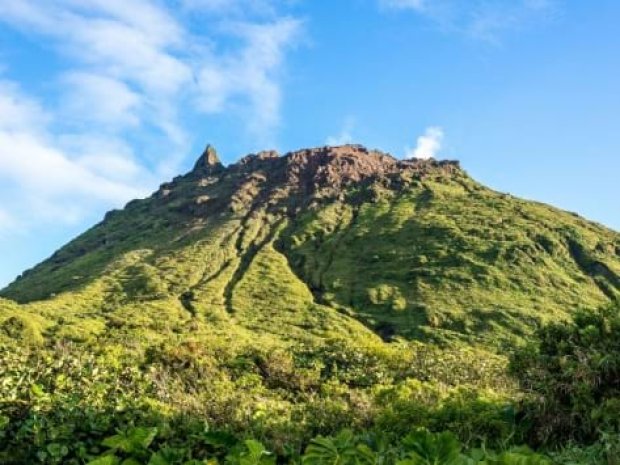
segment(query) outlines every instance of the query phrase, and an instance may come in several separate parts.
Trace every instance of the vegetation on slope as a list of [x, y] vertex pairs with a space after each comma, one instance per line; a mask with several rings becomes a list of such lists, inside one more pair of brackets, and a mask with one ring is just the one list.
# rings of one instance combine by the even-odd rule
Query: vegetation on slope
[[591, 312], [579, 311], [571, 323], [552, 323], [538, 331], [536, 341], [513, 357], [510, 369], [520, 380], [525, 390], [534, 394], [528, 403], [525, 413], [531, 423], [532, 433], [539, 444], [555, 443], [571, 440], [581, 442], [592, 442], [603, 432], [620, 432], [620, 304]]
[[[601, 450], [614, 442], [596, 431], [614, 434], [612, 421], [584, 420], [582, 434], [565, 434], [569, 423], [617, 402], [616, 387], [583, 395], [583, 405], [557, 404], [562, 427], [546, 433], [540, 425], [550, 425], [540, 407], [564, 387], [542, 369], [549, 343], [527, 349], [535, 356], [513, 359], [513, 378], [507, 370], [509, 354], [535, 339], [536, 329], [550, 320], [563, 327], [577, 309], [588, 312], [617, 298], [620, 291], [620, 235], [568, 213], [491, 191], [472, 180], [454, 162], [402, 161], [356, 146], [301, 151], [281, 157], [266, 151], [224, 169], [209, 148], [191, 172], [165, 184], [148, 199], [131, 202], [1, 291], [0, 312], [0, 462], [83, 464], [100, 456], [101, 463], [171, 463], [215, 459], [244, 464], [300, 460], [309, 443], [327, 450], [308, 449], [303, 462], [436, 463], [413, 455], [405, 438], [417, 428], [455, 433], [469, 457], [453, 454], [455, 463], [500, 463], [513, 452], [500, 452], [524, 441], [551, 448], [570, 440], [596, 444], [590, 449], [568, 449], [576, 454], [603, 458]], [[614, 348], [610, 344], [586, 360], [598, 361]], [[497, 454], [472, 452], [480, 446], [501, 451]], [[595, 368], [587, 380], [607, 379]], [[269, 455], [248, 439], [260, 442], [276, 455]], [[566, 366], [563, 358], [555, 364], [560, 371]], [[600, 335], [618, 335], [616, 327]], [[594, 389], [595, 382], [574, 389]], [[427, 444], [441, 438], [428, 435]]]
[[[499, 363], [481, 367], [480, 358], [486, 355], [464, 348], [460, 353], [446, 352], [428, 344], [352, 346], [349, 341], [327, 341], [321, 346], [302, 345], [286, 351], [251, 347], [166, 343], [150, 349], [139, 359], [123, 347], [101, 346], [97, 354], [72, 344], [21, 350], [7, 338], [2, 343], [0, 366], [0, 462], [10, 464], [44, 464], [121, 463], [164, 464], [238, 462], [260, 446], [262, 459], [298, 463], [401, 463], [472, 464], [503, 463], [614, 464], [620, 450], [617, 404], [620, 400], [617, 371], [620, 306], [577, 316], [573, 322], [553, 323], [541, 329], [531, 345], [516, 350], [510, 364], [524, 390], [520, 394]], [[545, 449], [550, 459], [517, 449], [512, 444], [526, 442]], [[453, 435], [425, 433], [420, 427], [437, 432], [451, 430]], [[460, 439], [466, 452], [463, 456], [455, 440]]]
[[595, 308], [618, 297], [620, 290], [620, 235], [565, 212], [491, 191], [476, 183], [453, 163], [429, 161], [405, 162], [356, 146], [300, 151], [281, 158], [270, 152], [253, 155], [225, 169], [220, 165], [212, 149], [207, 150], [193, 171], [164, 185], [149, 199], [131, 202], [123, 211], [109, 213], [104, 221], [16, 280], [1, 295], [19, 302], [52, 320], [62, 315], [64, 328], [73, 323], [88, 326], [84, 320], [98, 321], [82, 335], [125, 315], [144, 305], [167, 317], [169, 322], [205, 319], [222, 330], [250, 334], [277, 329], [282, 335], [301, 326], [300, 335], [315, 328], [311, 318], [324, 319], [324, 327], [362, 323], [387, 341], [395, 337], [437, 341], [462, 340], [490, 345], [511, 344], [530, 333], [541, 321], [568, 317], [568, 308]]
[[[617, 275], [595, 274], [595, 267], [618, 266], [618, 258], [605, 252], [617, 236], [582, 220], [544, 205], [527, 202], [492, 192], [463, 177], [455, 182], [446, 183], [442, 180], [425, 180], [401, 192], [384, 191], [375, 201], [356, 206], [341, 202], [316, 212], [308, 212], [291, 231], [284, 249], [291, 257], [291, 262], [324, 303], [349, 310], [388, 338], [397, 335], [413, 338], [445, 336], [472, 339], [490, 334], [494, 340], [525, 335], [541, 321], [566, 317], [568, 307], [592, 308], [618, 296]], [[582, 250], [580, 258], [576, 258], [575, 248]]]

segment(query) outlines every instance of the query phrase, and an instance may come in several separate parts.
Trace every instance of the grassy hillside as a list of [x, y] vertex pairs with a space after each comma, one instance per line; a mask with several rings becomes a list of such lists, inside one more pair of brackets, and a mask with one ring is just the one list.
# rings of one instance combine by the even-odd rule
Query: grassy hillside
[[544, 205], [524, 201], [486, 189], [467, 177], [451, 181], [424, 180], [398, 192], [383, 190], [375, 201], [358, 205], [339, 201], [323, 209], [305, 214], [283, 239], [285, 251], [294, 267], [324, 304], [346, 309], [387, 337], [399, 335], [409, 338], [459, 337], [470, 340], [490, 334], [493, 339], [511, 335], [522, 336], [541, 321], [565, 317], [575, 307], [593, 308], [617, 297], [620, 286], [618, 275], [617, 234], [572, 215]]
[[364, 331], [358, 321], [383, 338], [509, 342], [525, 335], [542, 320], [566, 318], [573, 308], [595, 308], [620, 295], [620, 235], [558, 209], [494, 192], [478, 184], [455, 165], [432, 162], [399, 162], [382, 154], [353, 146], [338, 149], [306, 151], [279, 158], [270, 153], [249, 157], [224, 170], [216, 159], [165, 185], [149, 199], [131, 202], [124, 210], [109, 213], [105, 220], [28, 272], [1, 293], [51, 320], [63, 317], [62, 332], [75, 323], [80, 335], [110, 333], [108, 327], [136, 312], [147, 321], [154, 313], [137, 310], [146, 306], [159, 311], [169, 325], [202, 319], [224, 331], [271, 333], [293, 339], [351, 327]]
[[48, 449], [40, 463], [83, 463], [101, 452], [98, 443], [116, 427], [166, 425], [172, 438], [195, 435], [204, 425], [262, 439], [282, 456], [296, 452], [315, 434], [334, 434], [343, 428], [378, 428], [402, 436], [414, 426], [455, 430], [468, 447], [486, 437], [498, 444], [522, 436], [513, 405], [524, 395], [506, 369], [508, 353], [529, 340], [534, 330], [544, 322], [566, 320], [578, 309], [594, 309], [620, 297], [620, 234], [566, 212], [492, 191], [475, 182], [455, 162], [403, 161], [357, 146], [304, 150], [279, 157], [271, 151], [249, 156], [224, 169], [211, 148], [205, 152], [193, 171], [161, 186], [150, 198], [130, 202], [123, 210], [109, 213], [104, 220], [0, 292], [0, 387], [0, 426], [6, 417], [7, 463], [28, 463], [30, 455], [8, 461], [27, 442], [42, 450], [58, 444], [69, 452], [57, 458]]

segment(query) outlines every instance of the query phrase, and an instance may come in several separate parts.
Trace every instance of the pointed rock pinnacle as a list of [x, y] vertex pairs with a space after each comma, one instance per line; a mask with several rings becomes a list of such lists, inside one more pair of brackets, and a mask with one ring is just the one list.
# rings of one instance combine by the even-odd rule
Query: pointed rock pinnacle
[[199, 158], [196, 163], [194, 167], [194, 172], [200, 172], [211, 173], [219, 170], [223, 168], [216, 151], [214, 147], [209, 144], [205, 149], [203, 153]]

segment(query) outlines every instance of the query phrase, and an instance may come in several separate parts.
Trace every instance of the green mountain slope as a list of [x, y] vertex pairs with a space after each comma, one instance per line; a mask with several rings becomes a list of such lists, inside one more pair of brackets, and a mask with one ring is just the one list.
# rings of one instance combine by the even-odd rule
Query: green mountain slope
[[[224, 168], [210, 146], [189, 173], [162, 185], [150, 198], [130, 202], [123, 210], [107, 213], [106, 218], [0, 292], [0, 463], [83, 463], [102, 454], [101, 439], [140, 425], [156, 427], [160, 447], [182, 450], [181, 458], [206, 457], [218, 447], [210, 427], [261, 439], [282, 457], [294, 458], [316, 434], [332, 434], [344, 428], [378, 431], [399, 438], [418, 426], [453, 431], [469, 446], [488, 441], [502, 446], [527, 439], [516, 412], [524, 395], [506, 369], [508, 353], [525, 342], [540, 323], [565, 319], [578, 309], [594, 309], [620, 297], [620, 234], [558, 209], [495, 192], [474, 181], [453, 161], [400, 160], [356, 145], [303, 150], [282, 156], [264, 151]], [[164, 463], [188, 463], [179, 458]]]
[[553, 318], [564, 318], [574, 308], [593, 308], [620, 295], [620, 235], [569, 213], [493, 191], [474, 181], [453, 162], [402, 161], [356, 146], [299, 151], [279, 158], [273, 151], [249, 156], [224, 169], [212, 148], [207, 149], [192, 172], [163, 185], [151, 198], [130, 202], [124, 210], [109, 213], [103, 222], [83, 234], [2, 291], [2, 296], [23, 304], [23, 310], [46, 318], [46, 334], [55, 337], [96, 337], [122, 330], [152, 328], [154, 337], [161, 334], [159, 325], [184, 325], [202, 322], [209, 331], [273, 334], [279, 338], [298, 340], [317, 334], [361, 332], [366, 337], [421, 339], [507, 340], [527, 334], [536, 323]]

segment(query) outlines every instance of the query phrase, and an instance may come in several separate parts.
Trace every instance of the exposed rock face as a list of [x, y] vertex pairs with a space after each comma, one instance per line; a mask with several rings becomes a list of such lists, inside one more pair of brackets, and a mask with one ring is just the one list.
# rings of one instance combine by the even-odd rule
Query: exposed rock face
[[449, 178], [463, 174], [457, 161], [416, 160], [399, 160], [384, 152], [368, 149], [360, 145], [328, 146], [294, 151], [281, 156], [275, 151], [263, 151], [243, 157], [238, 162], [225, 167], [220, 162], [215, 149], [209, 145], [197, 161], [194, 168], [189, 174], [175, 178], [172, 182], [162, 184], [155, 196], [165, 204], [173, 204], [176, 211], [199, 217], [230, 210], [239, 212], [260, 203], [269, 208], [283, 208], [293, 215], [296, 210], [317, 201], [343, 197], [345, 187], [355, 185], [364, 186], [373, 183], [379, 183], [390, 189], [405, 185], [416, 179], [421, 180], [428, 176]]
[[[267, 186], [278, 191], [286, 190], [286, 195], [294, 195], [306, 201], [316, 197], [322, 198], [337, 195], [342, 188], [354, 184], [375, 181], [382, 181], [387, 184], [405, 179], [422, 178], [429, 175], [449, 177], [461, 172], [458, 161], [417, 160], [399, 160], [386, 153], [368, 149], [360, 145], [345, 145], [336, 147], [328, 146], [294, 151], [281, 156], [276, 151], [265, 151], [245, 156], [236, 163], [223, 168], [218, 159], [214, 149], [209, 146], [196, 164], [193, 174], [208, 175], [217, 174], [223, 178], [235, 178], [239, 186], [250, 184]], [[213, 183], [202, 179], [202, 184]]]
[[193, 171], [194, 172], [202, 174], [207, 174], [219, 171], [223, 168], [216, 151], [214, 147], [208, 144], [201, 156], [200, 156], [195, 165]]
[[238, 212], [252, 208], [253, 204], [263, 204], [270, 209], [283, 208], [290, 214], [316, 201], [325, 201], [329, 199], [342, 198], [347, 187], [353, 185], [365, 186], [377, 182], [388, 188], [395, 188], [416, 179], [421, 180], [428, 176], [450, 178], [464, 174], [456, 161], [419, 160], [399, 160], [388, 154], [377, 150], [370, 150], [360, 145], [329, 146], [300, 150], [280, 156], [277, 151], [269, 150], [247, 155], [235, 163], [224, 167], [218, 157], [215, 148], [209, 144], [190, 173], [163, 184], [154, 196], [164, 205], [172, 205], [175, 211], [195, 217], [201, 217], [232, 210]]
[[239, 160], [238, 165], [250, 165], [254, 164], [258, 161], [270, 159], [276, 159], [280, 156], [278, 152], [273, 150], [269, 150], [267, 151], [262, 151], [257, 154], [250, 154], [246, 156]]
[[449, 176], [460, 171], [458, 162], [448, 161], [438, 162], [434, 160], [411, 160], [401, 161], [388, 154], [374, 150], [370, 150], [360, 145], [346, 145], [337, 147], [326, 147], [304, 150], [291, 153], [286, 156], [287, 162], [287, 178], [289, 183], [296, 184], [303, 190], [314, 192], [324, 189], [331, 191], [338, 191], [343, 187], [351, 184], [363, 182], [370, 179], [374, 180], [389, 179], [405, 175], [421, 177], [430, 173]]

